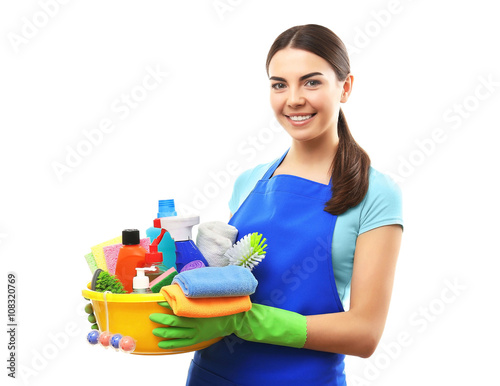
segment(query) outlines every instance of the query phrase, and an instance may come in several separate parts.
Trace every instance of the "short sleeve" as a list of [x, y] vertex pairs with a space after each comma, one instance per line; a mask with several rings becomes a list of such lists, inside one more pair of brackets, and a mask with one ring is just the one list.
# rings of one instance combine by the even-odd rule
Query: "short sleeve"
[[400, 188], [389, 176], [371, 168], [369, 180], [369, 189], [363, 201], [360, 217], [360, 225], [359, 234], [360, 234], [381, 226], [397, 224], [403, 228], [402, 203], [402, 193]]
[[229, 201], [229, 209], [231, 214], [234, 214], [239, 207], [241, 203], [241, 199], [243, 194], [244, 188], [246, 187], [249, 176], [251, 172], [251, 169], [249, 169], [240, 174], [237, 178], [235, 182], [233, 187], [233, 191], [231, 197]]

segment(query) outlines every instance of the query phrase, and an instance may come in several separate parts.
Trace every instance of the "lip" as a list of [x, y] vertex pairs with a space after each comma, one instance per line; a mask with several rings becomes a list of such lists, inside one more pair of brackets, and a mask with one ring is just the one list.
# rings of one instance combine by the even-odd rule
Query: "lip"
[[299, 116], [312, 115], [310, 114], [293, 114], [285, 115], [286, 118], [288, 122], [289, 122], [294, 126], [302, 126], [306, 125], [312, 121], [316, 116], [316, 113], [313, 113], [311, 118], [301, 121], [294, 121], [289, 117], [294, 116]]

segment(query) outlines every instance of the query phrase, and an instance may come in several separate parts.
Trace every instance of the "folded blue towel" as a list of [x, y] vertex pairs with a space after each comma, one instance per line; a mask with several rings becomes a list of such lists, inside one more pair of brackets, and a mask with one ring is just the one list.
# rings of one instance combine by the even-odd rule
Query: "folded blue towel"
[[253, 275], [248, 269], [241, 266], [231, 265], [222, 267], [206, 267], [185, 271], [178, 274], [174, 279], [172, 284], [176, 283], [180, 286], [185, 296], [189, 298], [206, 297], [227, 297], [252, 295], [255, 291], [258, 283]]

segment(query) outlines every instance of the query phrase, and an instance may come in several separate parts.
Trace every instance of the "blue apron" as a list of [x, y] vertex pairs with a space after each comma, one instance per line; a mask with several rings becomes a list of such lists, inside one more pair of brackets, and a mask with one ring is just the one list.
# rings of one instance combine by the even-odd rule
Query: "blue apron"
[[[258, 281], [257, 291], [251, 296], [252, 303], [259, 303], [292, 311], [305, 315], [344, 312], [337, 290], [333, 271], [331, 249], [334, 230], [337, 217], [324, 211], [325, 204], [331, 196], [331, 185], [326, 185], [291, 175], [278, 175], [270, 178], [288, 152], [272, 165], [231, 219], [229, 223], [239, 230], [238, 239], [251, 232], [261, 232], [267, 240], [268, 247], [266, 257], [252, 272]], [[187, 385], [346, 385], [344, 370], [344, 355], [319, 351], [244, 341], [233, 334], [207, 348], [196, 352], [189, 370]]]

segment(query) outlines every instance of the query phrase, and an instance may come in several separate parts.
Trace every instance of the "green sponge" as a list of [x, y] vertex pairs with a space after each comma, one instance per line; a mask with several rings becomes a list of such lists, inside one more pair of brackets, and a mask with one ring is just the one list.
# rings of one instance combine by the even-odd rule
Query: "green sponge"
[[93, 254], [91, 253], [89, 253], [84, 256], [90, 269], [93, 275], [98, 268], [98, 267]]
[[159, 293], [162, 287], [167, 286], [171, 284], [174, 278], [178, 273], [175, 271], [163, 279], [159, 282], [154, 285], [150, 288], [153, 293]]

